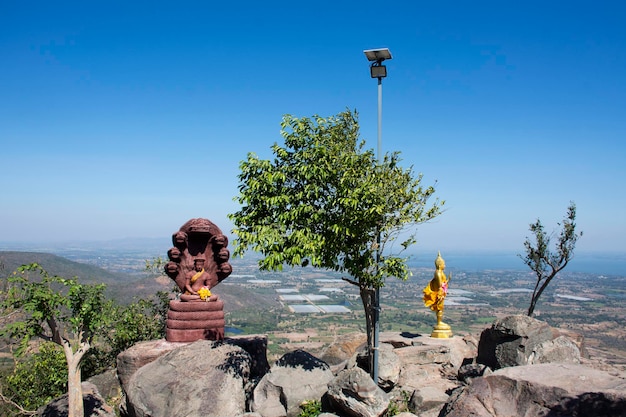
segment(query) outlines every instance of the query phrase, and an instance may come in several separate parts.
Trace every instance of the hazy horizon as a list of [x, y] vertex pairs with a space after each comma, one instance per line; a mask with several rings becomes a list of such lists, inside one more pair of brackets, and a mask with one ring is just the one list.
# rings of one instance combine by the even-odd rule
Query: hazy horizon
[[[405, 254], [410, 257], [409, 264], [414, 267], [432, 268], [439, 251], [445, 260], [448, 270], [476, 271], [489, 270], [529, 270], [517, 254], [523, 254], [522, 244], [518, 251], [512, 250], [492, 250], [421, 247], [417, 245], [408, 250]], [[171, 236], [158, 238], [121, 238], [109, 240], [60, 241], [52, 242], [12, 242], [0, 241], [0, 251], [41, 251], [56, 254], [61, 254], [65, 251], [75, 251], [80, 250], [97, 253], [98, 251], [107, 252], [128, 250], [134, 252], [145, 252], [148, 258], [159, 256], [165, 258], [167, 251], [171, 246]], [[626, 252], [612, 251], [585, 251], [575, 250], [573, 258], [564, 271], [626, 276]], [[248, 254], [245, 258], [257, 258], [259, 254]], [[231, 241], [228, 249], [233, 250]]]

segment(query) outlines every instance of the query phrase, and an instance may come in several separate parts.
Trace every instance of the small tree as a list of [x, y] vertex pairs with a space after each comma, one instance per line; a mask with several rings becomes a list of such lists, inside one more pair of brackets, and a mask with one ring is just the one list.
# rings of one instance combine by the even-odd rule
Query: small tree
[[[368, 346], [372, 352], [376, 311], [375, 294], [387, 277], [408, 278], [409, 272], [405, 258], [398, 255], [415, 241], [415, 229], [406, 232], [408, 227], [428, 221], [441, 213], [442, 202], [427, 203], [435, 190], [433, 186], [425, 187], [421, 185], [422, 174], [415, 177], [411, 169], [400, 168], [399, 153], [387, 154], [380, 164], [371, 150], [363, 150], [364, 142], [358, 139], [359, 131], [356, 112], [346, 111], [332, 117], [297, 118], [287, 115], [282, 120], [280, 131], [286, 145], [273, 144], [274, 161], [262, 160], [252, 153], [241, 164], [239, 195], [236, 199], [243, 207], [237, 212], [229, 216], [235, 226], [235, 255], [242, 255], [249, 249], [265, 255], [259, 262], [261, 270], [281, 270], [283, 265], [319, 267], [347, 273], [351, 278], [343, 278], [359, 288], [365, 314]], [[405, 237], [396, 248], [392, 245], [401, 235]]]
[[11, 410], [5, 410], [6, 415], [22, 415], [29, 412], [25, 410], [35, 410], [61, 395], [67, 390], [67, 364], [62, 349], [54, 343], [44, 342], [35, 353], [26, 356], [23, 360], [17, 361], [12, 372], [3, 379], [2, 392], [2, 401], [12, 406]]
[[[69, 406], [68, 413], [69, 417], [82, 417], [84, 413], [81, 379], [81, 363], [85, 355], [90, 348], [94, 337], [107, 319], [108, 304], [104, 297], [105, 285], [81, 285], [74, 279], [68, 279], [56, 276], [51, 276], [39, 265], [34, 263], [19, 268], [8, 280], [10, 285], [3, 303], [4, 308], [18, 313], [21, 317], [7, 325], [1, 333], [19, 340], [19, 346], [16, 352], [19, 356], [25, 352], [32, 338], [37, 337], [57, 344], [62, 347], [67, 365], [68, 373], [67, 383]], [[32, 281], [29, 272], [38, 272], [42, 280]]]
[[[526, 251], [525, 257], [519, 255], [535, 274], [537, 279], [532, 296], [527, 315], [532, 317], [538, 300], [551, 281], [559, 272], [565, 268], [572, 257], [576, 242], [583, 233], [577, 234], [575, 230], [576, 206], [571, 202], [564, 219], [558, 241], [554, 253], [549, 248], [551, 237], [547, 235], [539, 218], [535, 223], [530, 224], [529, 230], [534, 234], [535, 245], [527, 237], [524, 243]], [[556, 224], [561, 227], [561, 222]]]

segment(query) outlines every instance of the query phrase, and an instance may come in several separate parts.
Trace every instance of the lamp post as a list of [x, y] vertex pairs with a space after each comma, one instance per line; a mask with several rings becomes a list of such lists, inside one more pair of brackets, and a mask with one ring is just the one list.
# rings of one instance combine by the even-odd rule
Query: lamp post
[[[386, 66], [382, 65], [383, 61], [393, 58], [388, 48], [381, 48], [379, 49], [372, 49], [363, 51], [367, 59], [371, 62], [370, 69], [371, 78], [378, 78], [378, 125], [377, 156], [379, 165], [382, 161], [382, 79], [387, 76]], [[372, 352], [370, 352], [370, 374], [374, 382], [378, 384], [379, 343], [380, 292], [378, 286], [374, 292], [373, 308], [374, 324], [374, 336]], [[377, 233], [377, 240], [376, 265], [380, 263], [380, 243], [381, 245], [380, 233]]]

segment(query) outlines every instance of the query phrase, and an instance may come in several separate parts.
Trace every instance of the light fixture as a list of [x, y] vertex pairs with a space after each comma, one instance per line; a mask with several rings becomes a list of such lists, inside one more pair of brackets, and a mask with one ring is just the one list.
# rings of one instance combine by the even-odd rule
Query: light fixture
[[392, 59], [392, 56], [388, 48], [381, 48], [377, 49], [372, 49], [363, 51], [367, 59], [372, 63], [370, 67], [371, 78], [379, 78], [377, 79], [385, 78], [387, 75], [386, 66], [382, 65], [382, 62], [385, 60]]
[[388, 59], [392, 59], [392, 56], [389, 49], [387, 48], [381, 48], [379, 49], [375, 49], [365, 50], [363, 51], [369, 61], [377, 61], [381, 62], [384, 60]]

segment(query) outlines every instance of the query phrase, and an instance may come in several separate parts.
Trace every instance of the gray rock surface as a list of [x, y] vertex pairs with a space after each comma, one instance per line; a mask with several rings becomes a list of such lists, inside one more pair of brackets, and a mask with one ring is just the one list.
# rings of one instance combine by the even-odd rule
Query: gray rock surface
[[304, 351], [299, 350], [284, 354], [261, 380], [254, 390], [252, 400], [250, 404], [250, 409], [259, 412], [265, 417], [279, 417], [283, 416], [294, 417], [300, 413], [300, 404], [307, 400], [320, 400], [327, 390], [327, 385], [334, 377], [328, 365], [324, 362]]
[[457, 391], [446, 405], [442, 415], [448, 417], [493, 417], [516, 416], [524, 417], [545, 416], [626, 416], [626, 379], [614, 376], [602, 371], [576, 364], [551, 363], [504, 368], [499, 370], [488, 376], [474, 379], [470, 385]]
[[[550, 343], [559, 336], [558, 331], [554, 331], [547, 323], [524, 315], [513, 315], [496, 320], [491, 327], [483, 331], [479, 340], [477, 362], [488, 366], [493, 369], [498, 369], [510, 366], [518, 366], [533, 363], [543, 363], [558, 360], [560, 355], [562, 360], [566, 362], [576, 362], [575, 357], [580, 361], [580, 352], [573, 352], [579, 349], [572, 343], [567, 345]], [[553, 354], [556, 350], [559, 354]]]
[[581, 354], [578, 346], [572, 341], [566, 337], [560, 336], [552, 340], [546, 341], [538, 345], [529, 355], [528, 360], [528, 364], [550, 363], [575, 363], [577, 364], [581, 362]]
[[333, 407], [338, 410], [340, 415], [350, 417], [379, 417], [387, 410], [390, 398], [378, 385], [373, 382], [368, 373], [358, 367], [355, 367], [341, 371], [328, 385], [328, 400]]
[[[397, 383], [400, 377], [401, 365], [400, 359], [396, 353], [394, 348], [391, 344], [385, 343], [380, 343], [379, 347], [378, 368], [378, 386], [386, 392], [391, 391]], [[346, 368], [358, 366], [369, 373], [369, 356], [366, 345], [362, 345], [347, 363]]]
[[130, 378], [138, 369], [162, 356], [167, 353], [182, 346], [188, 345], [185, 343], [174, 343], [168, 342], [164, 339], [146, 341], [137, 343], [128, 349], [120, 353], [117, 358], [117, 373], [123, 390]]
[[[479, 345], [474, 338], [455, 336], [450, 339], [435, 339], [420, 334], [381, 332], [379, 384], [375, 384], [363, 368], [356, 366], [358, 355], [345, 359], [360, 340], [357, 334], [325, 351], [339, 363], [333, 372], [326, 363], [302, 350], [285, 355], [267, 373], [266, 338], [252, 338], [238, 343], [246, 352], [228, 340], [221, 343], [203, 341], [194, 343], [209, 343], [201, 349], [196, 348], [183, 355], [178, 352], [193, 349], [191, 344], [169, 344], [157, 341], [134, 347], [134, 355], [121, 355], [122, 373], [136, 390], [127, 396], [132, 405], [128, 415], [157, 417], [175, 415], [200, 416], [292, 417], [300, 413], [299, 405], [306, 400], [322, 400], [325, 414], [330, 417], [382, 416], [392, 400], [409, 399], [408, 409], [420, 417], [471, 416], [531, 416], [540, 415], [580, 417], [590, 415], [624, 416], [624, 375], [619, 372], [612, 374], [577, 364], [584, 339], [571, 340], [560, 331], [527, 316], [512, 316], [496, 321], [487, 331], [492, 345], [486, 350], [482, 336], [480, 347], [483, 358], [493, 355], [493, 360], [528, 363], [534, 365], [508, 366], [494, 372], [484, 364], [475, 362]], [[605, 414], [587, 413], [593, 406]], [[361, 361], [367, 361], [361, 344]], [[247, 351], [255, 353], [256, 361], [248, 356]], [[387, 395], [381, 386], [392, 390]], [[157, 366], [158, 371], [147, 371]], [[227, 351], [215, 353], [218, 348]], [[149, 402], [151, 407], [141, 408]]]
[[333, 342], [329, 346], [324, 349], [320, 355], [320, 359], [327, 363], [332, 367], [340, 365], [350, 359], [356, 353], [357, 349], [368, 342], [365, 333], [354, 333], [342, 334], [335, 337]]
[[104, 399], [112, 398], [121, 397], [121, 386], [115, 369], [111, 369], [101, 374], [90, 377], [87, 381], [94, 384], [101, 395]]
[[411, 411], [419, 416], [432, 415], [436, 416], [449, 399], [449, 397], [447, 393], [436, 386], [426, 386], [415, 390], [410, 398], [408, 406]]
[[251, 363], [250, 355], [240, 347], [224, 343], [201, 340], [176, 349], [143, 366], [134, 373], [125, 387], [128, 413], [132, 416], [141, 417], [168, 417], [175, 416], [198, 417], [213, 417], [236, 416], [245, 413], [246, 395], [245, 388], [249, 378]]

